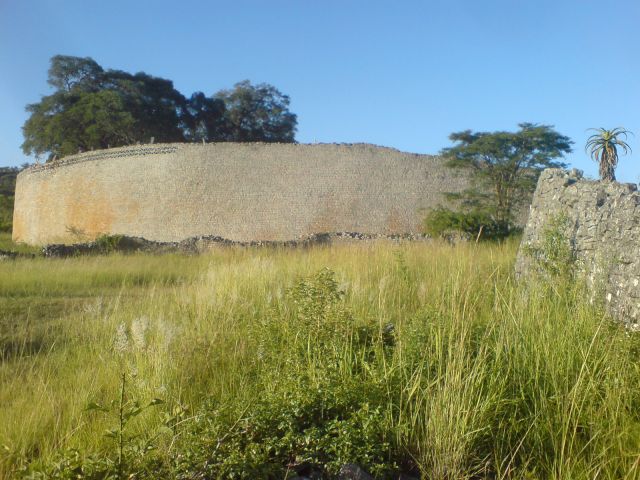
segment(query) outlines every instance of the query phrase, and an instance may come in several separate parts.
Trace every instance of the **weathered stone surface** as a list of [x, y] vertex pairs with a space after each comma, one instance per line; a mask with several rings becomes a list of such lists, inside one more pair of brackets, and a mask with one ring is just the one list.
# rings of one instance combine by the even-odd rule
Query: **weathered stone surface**
[[569, 172], [558, 169], [548, 169], [542, 173], [537, 186], [516, 264], [516, 275], [523, 276], [530, 272], [532, 259], [526, 253], [527, 247], [539, 245], [545, 230], [553, 218], [564, 217], [564, 234], [569, 241], [579, 268], [586, 276], [588, 286], [594, 295], [601, 297], [611, 314], [635, 327], [640, 321], [640, 194], [634, 184], [585, 180], [580, 171], [574, 170]]
[[338, 476], [338, 480], [374, 480], [372, 476], [370, 475], [359, 466], [355, 464], [346, 464], [341, 467]]
[[462, 173], [445, 167], [441, 158], [401, 152], [393, 149], [364, 144], [343, 145], [327, 144], [253, 144], [219, 143], [215, 144], [174, 144], [133, 146], [78, 154], [52, 163], [34, 166], [18, 174], [16, 190], [13, 239], [17, 241], [36, 245], [86, 242], [104, 234], [119, 234], [161, 242], [178, 242], [188, 238], [213, 235], [234, 241], [291, 240], [321, 232], [362, 232], [366, 234], [418, 234], [426, 210], [443, 202], [443, 192], [455, 192], [467, 187], [467, 179]]

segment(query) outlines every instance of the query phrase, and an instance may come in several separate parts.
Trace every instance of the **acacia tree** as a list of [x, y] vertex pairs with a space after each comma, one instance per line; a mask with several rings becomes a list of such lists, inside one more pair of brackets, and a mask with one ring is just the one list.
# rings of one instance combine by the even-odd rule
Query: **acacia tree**
[[[602, 180], [615, 181], [615, 171], [618, 161], [618, 147], [622, 148], [625, 154], [632, 150], [626, 142], [627, 136], [630, 132], [622, 127], [618, 127], [611, 130], [607, 130], [602, 128], [596, 129], [589, 129], [597, 132], [589, 137], [584, 150], [588, 150], [592, 159], [599, 163], [599, 173]], [[625, 137], [623, 140], [618, 137]]]
[[473, 132], [469, 130], [453, 133], [449, 137], [455, 144], [451, 147], [443, 149], [442, 154], [447, 160], [447, 165], [454, 168], [463, 168], [470, 172], [471, 187], [455, 197], [468, 209], [488, 213], [495, 222], [508, 225], [512, 223], [515, 210], [517, 206], [528, 199], [536, 184], [538, 176], [544, 168], [565, 166], [560, 160], [564, 154], [571, 152], [572, 141], [554, 130], [552, 126], [527, 123], [521, 123], [517, 132], [498, 131], [494, 132]]

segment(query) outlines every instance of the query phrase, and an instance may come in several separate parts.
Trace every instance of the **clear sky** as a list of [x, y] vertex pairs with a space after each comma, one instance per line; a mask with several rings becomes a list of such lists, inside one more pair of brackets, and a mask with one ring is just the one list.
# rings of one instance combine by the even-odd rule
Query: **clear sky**
[[515, 130], [520, 122], [548, 123], [575, 141], [574, 152], [566, 160], [594, 177], [598, 168], [583, 151], [588, 128], [623, 126], [637, 134], [629, 140], [635, 152], [621, 159], [618, 175], [620, 181], [640, 182], [640, 73], [640, 0], [405, 0], [232, 0], [224, 1], [150, 0], [0, 0], [0, 166], [17, 165], [29, 160], [20, 150], [26, 105], [51, 92], [45, 81], [50, 57], [57, 54], [93, 57], [102, 67], [143, 72], [173, 80], [177, 89], [187, 96], [196, 90], [211, 94], [244, 79], [270, 83], [291, 97], [291, 110], [298, 115], [298, 142], [367, 142], [419, 153], [435, 153], [449, 145], [448, 134], [462, 130]]

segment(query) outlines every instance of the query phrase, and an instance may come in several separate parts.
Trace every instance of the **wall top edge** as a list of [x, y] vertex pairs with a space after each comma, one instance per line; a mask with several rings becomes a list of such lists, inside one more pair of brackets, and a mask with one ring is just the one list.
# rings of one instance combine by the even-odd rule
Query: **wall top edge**
[[107, 149], [89, 151], [64, 157], [54, 161], [41, 164], [34, 164], [23, 170], [18, 174], [19, 176], [48, 171], [79, 163], [104, 159], [133, 156], [153, 155], [174, 153], [181, 150], [192, 149], [215, 148], [220, 146], [228, 148], [235, 147], [243, 148], [260, 147], [266, 149], [272, 148], [283, 149], [313, 149], [317, 148], [324, 149], [328, 147], [352, 149], [368, 149], [374, 151], [388, 151], [404, 155], [431, 159], [439, 157], [437, 155], [421, 154], [402, 151], [398, 149], [367, 143], [305, 143], [231, 142], [220, 142], [198, 143], [168, 143], [132, 145]]
[[596, 179], [585, 178], [582, 171], [577, 169], [566, 170], [561, 168], [548, 168], [543, 171], [539, 180], [539, 185], [548, 182], [563, 182], [564, 187], [578, 184], [584, 186], [597, 187], [601, 187], [608, 191], [624, 194], [639, 194], [637, 185], [633, 183], [623, 183], [615, 181], [607, 181]]

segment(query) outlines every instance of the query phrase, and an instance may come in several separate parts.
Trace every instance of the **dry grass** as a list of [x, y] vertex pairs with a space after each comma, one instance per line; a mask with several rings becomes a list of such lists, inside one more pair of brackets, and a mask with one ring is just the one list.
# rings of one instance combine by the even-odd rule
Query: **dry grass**
[[[281, 311], [282, 322], [268, 328], [285, 339], [283, 353], [310, 334], [292, 320], [293, 300], [287, 292], [301, 278], [311, 276], [325, 267], [332, 270], [341, 289], [345, 291], [344, 306], [359, 325], [394, 325], [396, 338], [392, 354], [368, 364], [367, 380], [384, 386], [385, 396], [376, 399], [383, 407], [392, 451], [417, 465], [426, 478], [445, 479], [491, 476], [501, 478], [640, 478], [640, 365], [637, 361], [638, 341], [585, 302], [578, 286], [516, 285], [511, 275], [516, 243], [499, 245], [389, 244], [380, 242], [296, 250], [226, 249], [197, 257], [140, 255], [6, 262], [0, 268], [0, 443], [3, 447], [0, 478], [12, 478], [20, 467], [50, 463], [58, 452], [76, 448], [85, 453], [109, 451], [111, 443], [102, 433], [111, 426], [111, 418], [84, 410], [90, 402], [108, 403], [118, 398], [121, 371], [130, 374], [130, 395], [145, 401], [161, 396], [166, 404], [141, 414], [131, 428], [142, 433], [151, 432], [179, 406], [195, 413], [207, 401], [241, 410], [274, 388], [262, 372], [284, 368], [277, 359], [265, 367], [259, 363], [260, 336], [265, 334], [264, 320]], [[179, 439], [166, 432], [156, 439], [159, 457], [170, 458], [179, 447]], [[308, 362], [294, 367], [319, 376], [325, 365], [309, 349]], [[351, 367], [347, 350], [340, 371], [344, 382], [361, 381], [362, 374]]]

